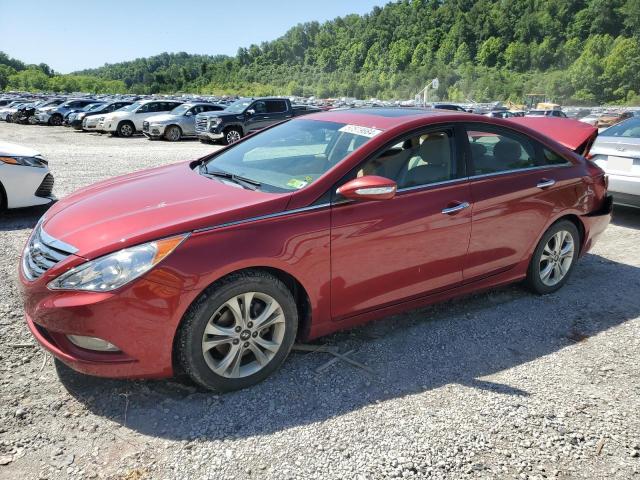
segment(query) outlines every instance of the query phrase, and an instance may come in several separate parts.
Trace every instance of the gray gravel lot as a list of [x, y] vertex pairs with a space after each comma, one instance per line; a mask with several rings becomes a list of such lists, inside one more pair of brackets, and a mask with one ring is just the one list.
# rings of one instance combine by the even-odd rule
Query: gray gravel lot
[[[592, 252], [582, 260], [569, 284], [556, 294], [538, 298], [515, 285], [393, 317], [316, 342], [355, 351], [354, 358], [370, 367], [375, 374], [339, 362], [319, 375], [314, 370], [330, 358], [322, 353], [294, 353], [275, 377], [249, 390], [216, 396], [179, 381], [113, 381], [82, 376], [57, 363], [34, 344], [24, 324], [16, 277], [18, 254], [43, 209], [29, 209], [0, 214], [0, 333], [0, 478], [174, 478], [185, 479], [392, 478], [542, 478], [619, 479], [640, 478], [640, 212], [616, 208], [614, 221]], [[198, 157], [217, 147], [188, 140], [173, 144], [78, 133], [64, 128], [0, 124], [0, 138], [38, 148], [50, 161], [59, 197], [98, 180], [144, 168]]]

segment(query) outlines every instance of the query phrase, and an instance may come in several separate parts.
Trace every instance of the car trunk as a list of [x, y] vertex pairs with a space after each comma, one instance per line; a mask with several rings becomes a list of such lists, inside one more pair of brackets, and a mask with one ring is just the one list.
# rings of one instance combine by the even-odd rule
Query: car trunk
[[559, 118], [537, 117], [515, 117], [508, 120], [532, 129], [556, 141], [566, 147], [583, 156], [587, 156], [598, 134], [598, 130], [593, 126], [586, 123], [571, 119]]

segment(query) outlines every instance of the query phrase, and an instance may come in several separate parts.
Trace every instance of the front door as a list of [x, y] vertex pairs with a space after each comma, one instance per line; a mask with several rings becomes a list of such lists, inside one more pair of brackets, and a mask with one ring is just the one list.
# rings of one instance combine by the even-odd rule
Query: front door
[[471, 217], [471, 194], [465, 172], [462, 152], [457, 148], [453, 127], [428, 130], [398, 141], [358, 167], [350, 176], [377, 175], [396, 180], [399, 192], [390, 200], [364, 202], [348, 202], [336, 197], [332, 206], [331, 245], [331, 295], [332, 317], [336, 320], [453, 287], [462, 282], [462, 271], [470, 237]]

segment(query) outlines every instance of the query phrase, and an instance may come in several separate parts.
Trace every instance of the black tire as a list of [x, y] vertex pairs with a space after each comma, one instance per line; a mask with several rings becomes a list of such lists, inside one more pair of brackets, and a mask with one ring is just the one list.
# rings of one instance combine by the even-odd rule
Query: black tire
[[[581, 237], [577, 228], [574, 223], [568, 220], [560, 220], [552, 225], [545, 233], [542, 237], [535, 250], [530, 261], [528, 269], [525, 283], [529, 289], [538, 294], [543, 295], [555, 292], [559, 289], [567, 282], [571, 275], [577, 262], [581, 244]], [[552, 238], [560, 232], [567, 232], [571, 237], [573, 244], [573, 250], [571, 262], [567, 270], [558, 282], [552, 285], [547, 284], [542, 280], [541, 269], [541, 265], [549, 265], [542, 258], [545, 248]]]
[[228, 145], [236, 142], [242, 138], [242, 132], [236, 127], [229, 127], [224, 130], [223, 144]]
[[133, 136], [136, 130], [134, 124], [128, 121], [119, 122], [116, 132], [119, 137], [123, 137], [127, 138]]
[[170, 141], [179, 141], [182, 137], [182, 131], [180, 127], [176, 125], [170, 125], [165, 131], [163, 136], [165, 140]]
[[61, 126], [63, 121], [63, 117], [59, 114], [55, 114], [51, 116], [49, 120], [49, 124], [53, 126]]
[[[282, 281], [266, 272], [250, 270], [233, 274], [211, 285], [188, 310], [178, 331], [175, 346], [175, 357], [181, 369], [196, 383], [207, 389], [222, 392], [237, 390], [252, 386], [264, 380], [280, 367], [288, 355], [296, 337], [298, 322], [298, 314], [295, 301], [290, 291]], [[258, 292], [269, 296], [278, 302], [284, 316], [284, 334], [278, 350], [268, 363], [252, 374], [237, 378], [229, 378], [216, 373], [208, 366], [202, 346], [204, 331], [212, 317], [228, 300], [248, 292]]]
[[1, 182], [0, 183], [0, 213], [4, 212], [7, 208], [7, 203], [8, 201], [6, 197], [6, 193], [3, 186]]

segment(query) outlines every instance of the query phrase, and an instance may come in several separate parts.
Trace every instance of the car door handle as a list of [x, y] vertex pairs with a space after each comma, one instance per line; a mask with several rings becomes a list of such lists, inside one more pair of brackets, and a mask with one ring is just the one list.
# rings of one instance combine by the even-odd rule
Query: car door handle
[[556, 182], [555, 180], [551, 179], [541, 179], [536, 186], [539, 188], [543, 189], [546, 188], [553, 186]]
[[471, 205], [467, 202], [463, 202], [451, 207], [444, 208], [440, 213], [450, 215], [460, 211], [469, 207]]

